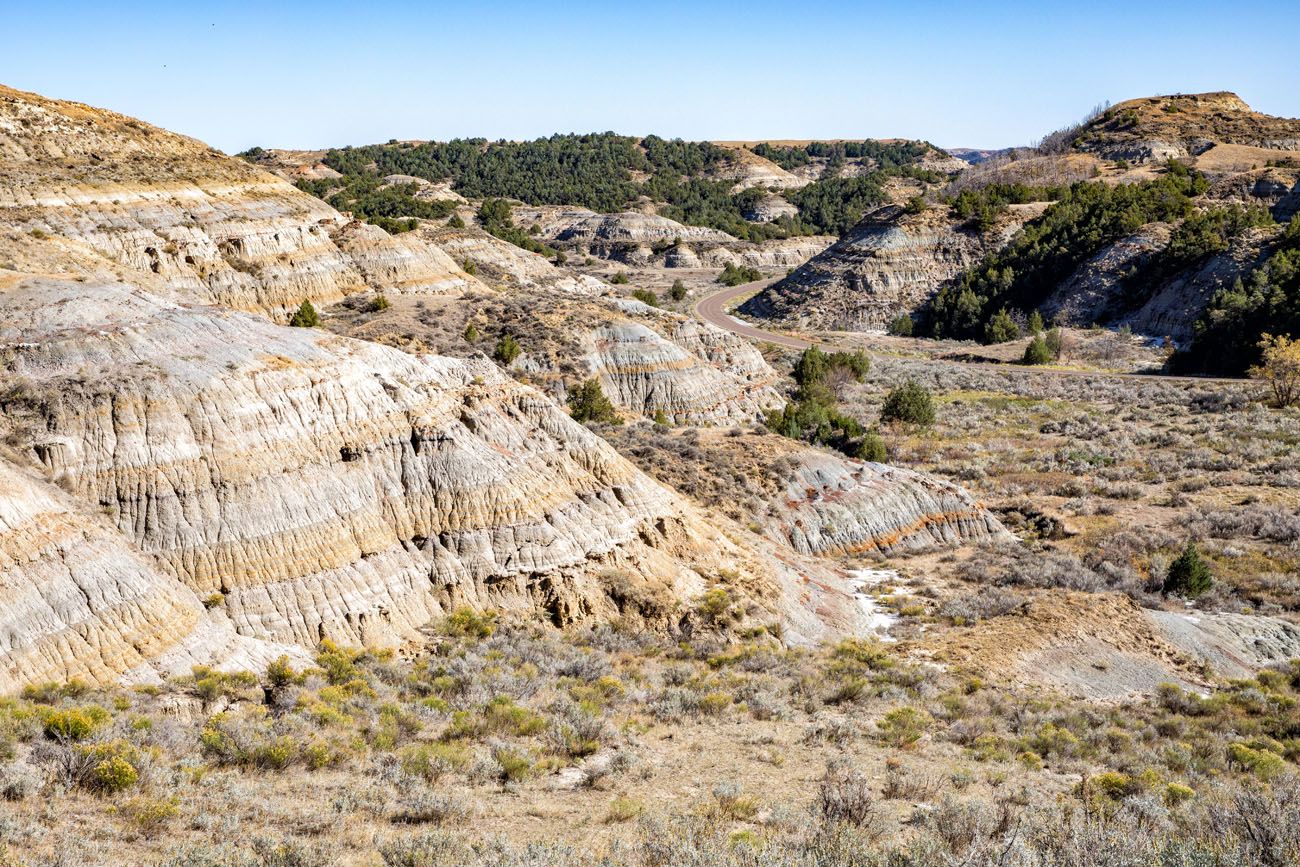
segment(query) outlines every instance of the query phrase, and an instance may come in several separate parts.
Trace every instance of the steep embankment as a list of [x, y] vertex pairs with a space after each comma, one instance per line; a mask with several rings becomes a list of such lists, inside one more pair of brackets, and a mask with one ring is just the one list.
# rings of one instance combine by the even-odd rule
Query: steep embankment
[[254, 316], [178, 306], [126, 285], [71, 284], [33, 277], [0, 296], [8, 340], [21, 334], [28, 345], [5, 350], [6, 366], [22, 390], [6, 404], [7, 427], [69, 491], [109, 512], [120, 531], [166, 570], [202, 596], [221, 591], [229, 617], [244, 634], [308, 644], [323, 638], [378, 645], [412, 637], [419, 626], [456, 604], [543, 611], [558, 623], [613, 610], [592, 573], [597, 565], [652, 573], [673, 599], [701, 590], [707, 579], [671, 559], [674, 552], [689, 558], [692, 532], [670, 493], [639, 474], [599, 439], [565, 418], [548, 400], [502, 376], [491, 363], [411, 356], [388, 348], [305, 329], [285, 329]]

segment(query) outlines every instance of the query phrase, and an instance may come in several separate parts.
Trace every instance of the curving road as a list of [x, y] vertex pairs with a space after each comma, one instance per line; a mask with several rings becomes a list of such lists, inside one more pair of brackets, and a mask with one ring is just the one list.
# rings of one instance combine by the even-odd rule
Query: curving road
[[[697, 318], [737, 335], [793, 349], [804, 349], [815, 344], [821, 348], [831, 350], [856, 350], [862, 348], [840, 345], [824, 339], [809, 340], [762, 329], [735, 318], [727, 312], [735, 299], [759, 291], [782, 278], [768, 278], [763, 280], [722, 289], [697, 301], [691, 309]], [[1211, 384], [1243, 385], [1249, 381], [1241, 379], [1098, 371], [1023, 366], [985, 362], [968, 362], [929, 358], [928, 363], [958, 366], [965, 368], [978, 367], [1005, 372], [1013, 371], [1052, 375], [1119, 378], [1151, 381]]]
[[727, 311], [736, 298], [762, 289], [776, 282], [778, 278], [767, 279], [726, 288], [705, 297], [696, 302], [693, 308], [694, 315], [699, 319], [736, 334], [790, 348], [805, 349], [813, 344], [809, 341], [764, 330], [732, 317]]

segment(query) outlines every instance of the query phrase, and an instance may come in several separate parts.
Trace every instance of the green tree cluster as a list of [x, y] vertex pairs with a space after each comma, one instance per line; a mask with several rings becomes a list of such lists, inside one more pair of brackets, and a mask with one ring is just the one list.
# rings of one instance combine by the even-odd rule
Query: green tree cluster
[[304, 299], [289, 320], [290, 327], [300, 327], [313, 328], [319, 326], [320, 322], [318, 313], [309, 300]]
[[727, 261], [716, 282], [728, 286], [733, 287], [759, 280], [762, 275], [757, 269], [749, 266], [737, 266]]
[[521, 353], [522, 349], [516, 338], [510, 334], [506, 334], [500, 338], [494, 348], [493, 357], [499, 362], [507, 366], [513, 362]]
[[915, 323], [911, 316], [906, 314], [901, 314], [890, 320], [887, 326], [887, 331], [890, 335], [911, 337], [914, 331]]
[[1193, 598], [1202, 595], [1210, 589], [1213, 583], [1211, 571], [1201, 556], [1195, 544], [1189, 541], [1180, 555], [1169, 567], [1163, 586], [1163, 593], [1174, 594]]
[[792, 370], [792, 376], [798, 386], [794, 398], [780, 411], [769, 412], [765, 420], [769, 428], [786, 437], [830, 446], [852, 457], [877, 461], [884, 460], [885, 446], [878, 433], [866, 430], [858, 420], [840, 411], [833, 383], [837, 379], [862, 380], [871, 368], [869, 358], [863, 353], [836, 352], [828, 354], [813, 345], [803, 352]]
[[[814, 143], [805, 149], [806, 157], [827, 156], [833, 165], [847, 157], [871, 157], [876, 168], [862, 177], [838, 178], [830, 171], [825, 179], [788, 194], [801, 213], [765, 223], [748, 222], [744, 215], [769, 192], [758, 187], [733, 193], [734, 181], [716, 177], [718, 170], [736, 158], [731, 152], [712, 143], [595, 133], [559, 135], [523, 142], [464, 139], [416, 144], [403, 142], [329, 150], [323, 160], [345, 178], [299, 182], [303, 189], [398, 232], [415, 227], [414, 219], [446, 217], [455, 208], [450, 202], [417, 200], [411, 185], [384, 186], [381, 179], [394, 173], [451, 183], [460, 194], [477, 199], [515, 199], [531, 204], [579, 204], [606, 213], [626, 209], [643, 196], [664, 204], [661, 214], [684, 223], [715, 228], [750, 242], [817, 233], [841, 234], [857, 222], [865, 210], [884, 201], [882, 180], [898, 174], [938, 183], [943, 177], [916, 164], [934, 148], [919, 142]], [[504, 222], [493, 224], [513, 242], [528, 249]]]
[[929, 306], [928, 328], [931, 336], [969, 339], [986, 337], [985, 327], [997, 311], [1004, 309], [1036, 309], [1060, 282], [1100, 249], [1152, 221], [1179, 221], [1193, 212], [1192, 198], [1206, 191], [1205, 178], [1172, 160], [1161, 177], [1146, 182], [1113, 186], [1092, 182], [1079, 182], [1062, 191], [1058, 200], [1039, 218], [1026, 225], [1004, 249], [991, 254], [938, 292]]

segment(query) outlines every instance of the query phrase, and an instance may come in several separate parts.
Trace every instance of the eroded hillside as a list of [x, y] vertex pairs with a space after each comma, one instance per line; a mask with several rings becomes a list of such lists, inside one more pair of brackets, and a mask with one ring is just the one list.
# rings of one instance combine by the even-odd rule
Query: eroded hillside
[[[104, 557], [61, 575], [67, 540], [8, 574], [19, 599], [44, 599], [48, 610], [33, 632], [31, 601], [11, 609], [8, 686], [80, 675], [103, 681], [145, 669], [171, 671], [199, 662], [256, 668], [285, 646], [312, 647], [322, 640], [391, 647], [415, 640], [426, 623], [459, 607], [512, 611], [556, 624], [631, 617], [651, 628], [679, 628], [692, 600], [722, 587], [756, 624], [782, 622], [793, 640], [858, 629], [864, 615], [850, 585], [832, 564], [803, 562], [650, 479], [546, 397], [470, 350], [458, 359], [280, 324], [304, 301], [325, 310], [340, 300], [459, 304], [488, 330], [509, 323], [461, 302], [495, 293], [464, 267], [478, 258], [533, 293], [518, 314], [563, 316], [566, 299], [587, 329], [568, 332], [520, 378], [579, 359], [629, 411], [704, 423], [751, 420], [780, 401], [762, 357], [736, 338], [664, 312], [626, 313], [617, 301], [592, 297], [605, 283], [564, 272], [483, 232], [477, 254], [464, 241], [432, 230], [398, 235], [349, 219], [281, 180], [180, 136], [98, 109], [5, 90], [0, 212], [2, 425], [20, 506], [5, 527], [6, 550], [28, 546], [34, 516], [88, 509], [99, 512], [91, 538]], [[999, 532], [993, 520], [956, 528], [951, 541]], [[924, 501], [895, 518], [906, 524], [927, 518]], [[74, 590], [89, 597], [81, 606], [48, 601]]]

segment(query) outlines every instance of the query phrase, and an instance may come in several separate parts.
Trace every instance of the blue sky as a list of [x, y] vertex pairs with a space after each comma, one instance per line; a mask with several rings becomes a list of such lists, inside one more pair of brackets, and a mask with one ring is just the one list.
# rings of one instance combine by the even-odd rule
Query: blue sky
[[1159, 3], [823, 2], [492, 3], [314, 2], [180, 4], [97, 2], [9, 4], [2, 14], [8, 39], [0, 56], [0, 83], [111, 108], [199, 138], [231, 153], [251, 146], [307, 148], [411, 138], [525, 138], [557, 132], [615, 131], [703, 139], [912, 137], [947, 146], [997, 147], [1024, 143], [1077, 118], [1098, 102], [1159, 93], [1234, 90], [1261, 112], [1300, 117], [1300, 68], [1293, 40], [1300, 31], [1300, 1]]

